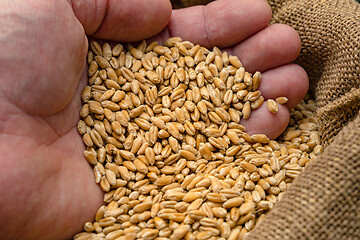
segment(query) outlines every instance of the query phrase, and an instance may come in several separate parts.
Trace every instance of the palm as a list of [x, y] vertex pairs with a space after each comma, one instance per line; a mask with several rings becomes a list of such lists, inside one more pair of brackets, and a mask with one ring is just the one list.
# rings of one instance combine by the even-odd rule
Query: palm
[[[111, 40], [133, 41], [147, 38], [160, 30], [167, 24], [170, 13], [169, 4], [164, 0], [153, 1], [160, 6], [144, 10], [150, 19], [139, 17], [138, 21], [128, 22], [116, 14], [116, 10], [125, 15], [123, 8], [131, 12], [136, 4], [132, 5], [125, 1], [121, 2], [122, 12], [115, 6], [109, 7], [111, 1], [99, 1], [98, 6], [107, 2], [108, 8], [114, 10], [107, 13], [109, 17], [98, 22], [91, 17], [87, 19], [82, 13], [84, 6], [73, 6], [74, 13], [67, 2], [34, 0], [18, 1], [7, 0], [0, 2], [0, 8], [15, 12], [17, 17], [8, 17], [0, 12], [0, 19], [5, 16], [2, 26], [7, 30], [0, 38], [0, 51], [5, 58], [0, 58], [1, 85], [0, 90], [0, 151], [2, 158], [0, 162], [0, 204], [5, 207], [0, 209], [0, 239], [63, 239], [68, 238], [81, 229], [84, 222], [92, 219], [97, 209], [102, 203], [102, 194], [100, 188], [95, 184], [91, 168], [83, 156], [84, 146], [76, 128], [79, 117], [78, 113], [81, 106], [80, 94], [87, 81], [85, 63], [87, 44], [85, 33]], [[235, 54], [245, 56], [242, 60], [248, 69], [266, 71], [290, 62], [297, 55], [296, 50], [282, 56], [284, 60], [276, 60], [274, 65], [266, 65], [267, 59], [262, 56], [264, 63], [257, 64], [259, 57], [252, 57], [247, 51], [256, 40], [236, 44], [264, 27], [268, 21], [265, 17], [259, 25], [239, 37], [225, 38], [218, 41], [216, 36], [207, 35], [207, 39], [202, 36], [201, 32], [197, 35], [192, 32], [198, 30], [196, 25], [191, 32], [190, 21], [198, 22], [186, 16], [203, 16], [190, 12], [203, 11], [199, 8], [174, 13], [168, 29], [153, 38], [160, 41], [169, 36], [169, 28], [173, 34], [207, 46], [214, 44], [226, 47], [235, 46], [227, 50]], [[289, 106], [296, 104], [303, 94], [304, 90], [299, 90]], [[274, 134], [279, 134], [286, 125], [286, 113], [283, 123]], [[249, 124], [249, 129], [254, 132], [263, 130], [255, 128]], [[17, 41], [6, 41], [8, 35]], [[279, 94], [270, 90], [268, 96]], [[304, 83], [305, 79], [296, 84], [293, 88]], [[274, 72], [268, 71], [269, 80]], [[266, 89], [269, 84], [265, 82], [262, 87]], [[281, 78], [282, 69], [277, 68]], [[231, 0], [223, 0], [223, 2], [231, 3]], [[160, 15], [152, 9], [158, 9]], [[92, 29], [101, 26], [101, 29]], [[79, 20], [75, 18], [74, 11]], [[283, 112], [287, 111], [285, 106]]]
[[[27, 115], [17, 116], [20, 123], [24, 120], [33, 123], [29, 132], [21, 136], [9, 133], [9, 137], [0, 142], [2, 146], [6, 144], [6, 149], [0, 149], [9, 164], [15, 162], [16, 174], [8, 177], [15, 189], [2, 200], [9, 200], [4, 216], [15, 214], [16, 218], [3, 218], [3, 227], [9, 229], [15, 228], [14, 233], [23, 234], [18, 229], [21, 225], [26, 226], [27, 221], [32, 223], [28, 225], [30, 232], [26, 239], [32, 239], [36, 236], [41, 236], [47, 239], [53, 239], [61, 233], [71, 233], [75, 229], [79, 230], [87, 217], [93, 215], [101, 202], [101, 192], [94, 182], [91, 169], [82, 156], [83, 145], [76, 130], [70, 123], [66, 123], [68, 131], [63, 135], [58, 135], [53, 129], [57, 122], [61, 123], [63, 118], [72, 118], [70, 111], [66, 113], [60, 113], [53, 116], [54, 124], [46, 123], [45, 118], [31, 117]], [[47, 231], [55, 225], [59, 226], [55, 231]], [[41, 142], [33, 142], [36, 135]], [[78, 111], [73, 108], [73, 115]]]
[[[64, 6], [59, 6], [64, 10], [61, 17], [54, 14], [49, 14], [38, 8], [37, 19], [23, 7], [21, 14], [25, 21], [4, 22], [10, 25], [19, 24], [9, 32], [17, 36], [20, 41], [12, 42], [2, 42], [0, 51], [15, 57], [8, 61], [2, 61], [1, 114], [2, 118], [0, 141], [0, 151], [2, 155], [1, 167], [10, 170], [2, 173], [0, 184], [6, 188], [1, 190], [1, 197], [0, 201], [5, 208], [1, 210], [0, 231], [1, 239], [33, 239], [41, 237], [45, 239], [55, 239], [59, 236], [70, 237], [94, 213], [101, 203], [101, 192], [94, 182], [91, 168], [82, 156], [83, 145], [75, 127], [78, 120], [78, 114], [81, 103], [77, 89], [82, 88], [87, 76], [81, 74], [85, 65], [86, 45], [85, 35], [80, 25], [72, 14], [71, 9]], [[28, 3], [33, 9], [40, 6]], [[27, 40], [22, 42], [21, 37]], [[11, 181], [11, 186], [6, 182]], [[9, 233], [3, 236], [3, 232]]]

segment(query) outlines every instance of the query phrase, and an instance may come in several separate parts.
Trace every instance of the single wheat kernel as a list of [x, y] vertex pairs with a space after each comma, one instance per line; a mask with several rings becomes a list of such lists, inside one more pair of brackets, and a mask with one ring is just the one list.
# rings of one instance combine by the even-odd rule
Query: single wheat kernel
[[287, 103], [288, 99], [289, 98], [283, 97], [277, 97], [275, 100], [276, 102], [280, 104], [284, 104]]
[[268, 99], [270, 100], [267, 100], [267, 106], [269, 111], [275, 114], [276, 113], [278, 112], [278, 106], [276, 102], [272, 99]]
[[248, 119], [250, 117], [251, 111], [251, 106], [249, 101], [247, 101], [244, 105], [242, 110], [242, 114], [244, 119]]

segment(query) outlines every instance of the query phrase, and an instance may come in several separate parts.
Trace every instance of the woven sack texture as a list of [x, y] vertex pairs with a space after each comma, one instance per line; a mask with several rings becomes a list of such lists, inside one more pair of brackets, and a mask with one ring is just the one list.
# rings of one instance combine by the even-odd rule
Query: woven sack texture
[[[360, 106], [360, 5], [354, 0], [273, 0], [269, 2], [273, 12], [273, 17], [271, 23], [282, 23], [292, 26], [300, 35], [302, 42], [302, 50], [296, 62], [307, 71], [310, 81], [310, 90], [318, 105], [317, 113], [325, 146], [325, 151], [303, 171], [263, 221], [247, 236], [246, 240], [275, 239], [296, 239], [301, 240], [314, 239], [318, 240], [333, 239], [360, 239], [360, 118], [359, 114]], [[179, 0], [173, 6], [184, 7], [196, 4], [205, 4], [211, 1]]]

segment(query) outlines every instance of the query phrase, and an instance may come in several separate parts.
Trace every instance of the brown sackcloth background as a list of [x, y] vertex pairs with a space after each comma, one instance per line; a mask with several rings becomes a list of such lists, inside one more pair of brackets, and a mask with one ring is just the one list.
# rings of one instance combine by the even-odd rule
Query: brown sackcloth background
[[[360, 239], [360, 118], [359, 114], [360, 106], [360, 5], [354, 0], [273, 0], [269, 2], [273, 11], [272, 23], [282, 23], [290, 25], [297, 30], [302, 40], [302, 51], [296, 62], [306, 70], [310, 79], [310, 91], [313, 95], [318, 105], [317, 113], [323, 135], [323, 141], [326, 147], [322, 155], [312, 162], [293, 183], [282, 199], [259, 225], [251, 233], [245, 240], [273, 239], [282, 240], [290, 239], [305, 240], [312, 239], [317, 240]], [[207, 4], [210, 0], [173, 0], [174, 7], [184, 7], [195, 4]]]

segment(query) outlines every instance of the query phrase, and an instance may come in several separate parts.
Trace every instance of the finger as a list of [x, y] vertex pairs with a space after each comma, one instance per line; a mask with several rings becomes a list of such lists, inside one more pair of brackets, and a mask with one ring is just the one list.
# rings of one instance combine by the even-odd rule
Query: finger
[[299, 54], [301, 49], [301, 44], [300, 39], [296, 31], [289, 26], [281, 24], [275, 24], [269, 26], [236, 46], [232, 49], [232, 53], [238, 56], [247, 71], [252, 72], [259, 71], [263, 72], [272, 68], [287, 64], [295, 60]]
[[259, 89], [265, 99], [275, 99], [283, 96], [288, 98], [288, 101], [285, 105], [289, 108], [295, 107], [301, 100], [306, 94], [309, 86], [309, 82], [308, 77], [304, 69], [298, 65], [294, 64], [289, 64], [279, 67], [275, 68], [265, 72], [261, 76], [261, 82], [259, 86]]
[[275, 114], [271, 113], [267, 108], [266, 102], [258, 109], [252, 111], [250, 116], [247, 120], [242, 119], [239, 123], [246, 127], [246, 132], [250, 134], [250, 135], [255, 134], [264, 134], [270, 138], [270, 139], [274, 139], [281, 135], [281, 134], [286, 128], [289, 122], [289, 111], [286, 106], [278, 105], [278, 112]]
[[247, 38], [251, 35], [266, 27], [270, 20], [271, 16], [271, 10], [268, 4], [262, 0], [218, 0], [220, 1], [215, 1], [205, 6], [197, 6], [178, 10], [174, 10], [169, 24], [168, 29], [172, 36], [179, 36], [184, 39], [203, 46], [208, 47], [216, 46], [221, 47], [228, 47], [237, 43]]
[[98, 38], [117, 41], [136, 41], [148, 38], [158, 33], [165, 28], [169, 21], [171, 16], [171, 4], [169, 0], [152, 0], [151, 3], [147, 0], [134, 0], [130, 1], [124, 0], [107, 0], [89, 1], [85, 0], [81, 1], [76, 1], [68, 0], [72, 5], [75, 14], [84, 27], [86, 34]]

